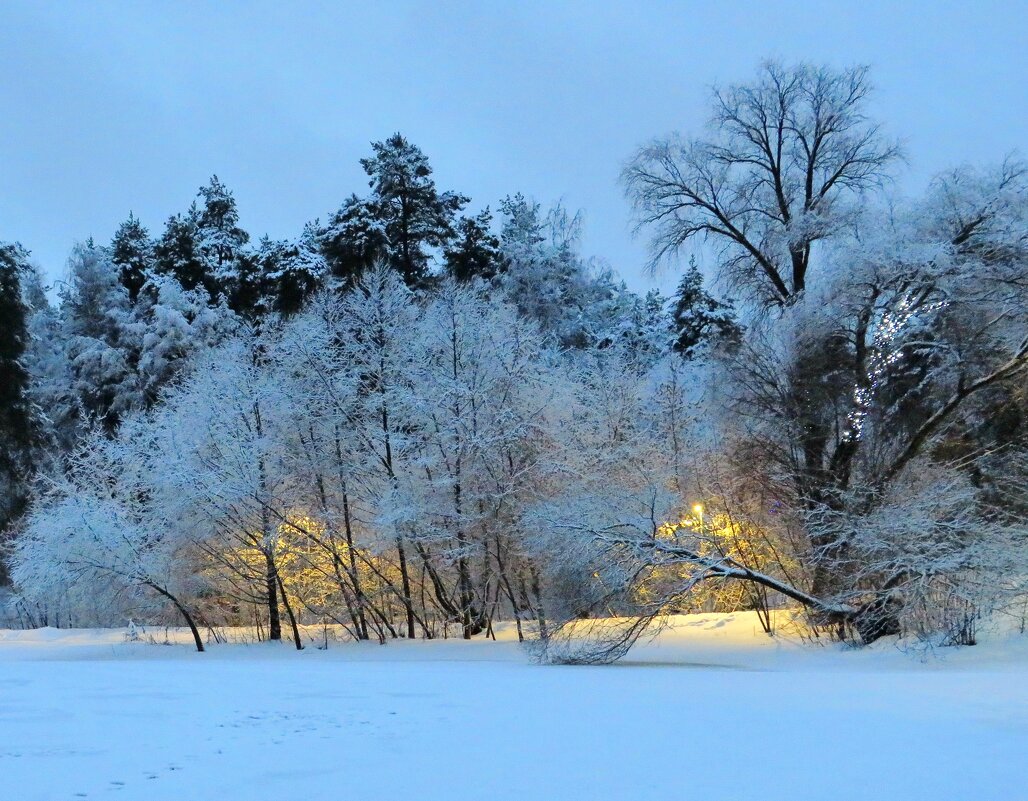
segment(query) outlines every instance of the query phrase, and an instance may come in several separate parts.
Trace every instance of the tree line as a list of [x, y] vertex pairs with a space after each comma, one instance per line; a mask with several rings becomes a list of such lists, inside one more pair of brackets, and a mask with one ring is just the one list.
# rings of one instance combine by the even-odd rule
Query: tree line
[[690, 256], [674, 298], [631, 293], [607, 268], [579, 254], [580, 218], [512, 194], [492, 212], [466, 213], [468, 197], [437, 189], [427, 157], [398, 134], [373, 146], [363, 165], [370, 189], [290, 242], [250, 241], [229, 190], [214, 177], [186, 213], [172, 216], [157, 239], [131, 215], [108, 246], [77, 245], [55, 306], [18, 245], [0, 250], [0, 301], [12, 322], [0, 336], [2, 475], [14, 608], [26, 624], [115, 623], [132, 614], [185, 620], [202, 648], [201, 630], [248, 624], [270, 639], [300, 638], [303, 624], [332, 622], [356, 639], [473, 636], [509, 620], [550, 658], [574, 662], [615, 658], [665, 614], [693, 609], [756, 609], [770, 633], [774, 607], [799, 604], [817, 630], [866, 642], [898, 633], [971, 643], [980, 618], [1024, 602], [1028, 337], [1028, 172], [1012, 157], [993, 167], [960, 167], [938, 176], [921, 198], [900, 197], [891, 186], [903, 153], [868, 112], [868, 70], [767, 63], [747, 82], [713, 90], [710, 125], [703, 136], [671, 135], [640, 148], [622, 173], [640, 232], [650, 238], [654, 266]]

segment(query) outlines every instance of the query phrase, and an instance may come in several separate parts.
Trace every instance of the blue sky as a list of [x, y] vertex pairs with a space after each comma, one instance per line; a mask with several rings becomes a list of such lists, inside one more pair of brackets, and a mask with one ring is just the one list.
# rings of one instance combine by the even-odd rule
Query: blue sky
[[915, 192], [934, 172], [957, 163], [995, 161], [1028, 142], [1028, 2], [812, 2], [435, 2], [271, 3], [41, 2], [6, 0], [0, 8], [0, 240], [21, 240], [53, 278], [61, 275], [71, 243], [91, 235], [105, 241], [131, 209], [156, 233], [170, 213], [185, 209], [210, 174], [217, 173], [236, 193], [244, 226], [255, 236], [293, 237], [311, 217], [323, 217], [366, 182], [357, 160], [369, 152], [368, 143], [399, 130], [429, 154], [439, 186], [469, 194], [476, 209], [519, 190], [545, 203], [559, 199], [586, 214], [585, 252], [605, 258], [636, 288], [674, 282], [671, 272], [653, 279], [644, 272], [645, 244], [631, 237], [629, 210], [617, 181], [622, 163], [646, 140], [672, 130], [697, 131], [704, 123], [709, 85], [747, 79], [763, 57], [872, 66], [877, 91], [873, 107], [890, 133], [903, 139], [909, 158], [900, 187]]

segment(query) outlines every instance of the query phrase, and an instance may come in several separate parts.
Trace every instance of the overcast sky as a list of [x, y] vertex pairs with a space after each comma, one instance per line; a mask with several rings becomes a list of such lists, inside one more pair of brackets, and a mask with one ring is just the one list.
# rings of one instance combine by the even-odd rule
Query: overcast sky
[[91, 235], [105, 242], [131, 209], [156, 233], [170, 213], [184, 210], [212, 172], [234, 189], [245, 227], [255, 236], [294, 237], [308, 219], [327, 216], [349, 193], [367, 188], [357, 160], [369, 153], [369, 143], [399, 130], [429, 155], [439, 187], [469, 194], [475, 209], [519, 190], [546, 204], [557, 199], [586, 214], [585, 252], [605, 258], [636, 288], [647, 286], [644, 243], [632, 239], [628, 208], [617, 181], [621, 165], [641, 142], [672, 130], [696, 131], [703, 123], [710, 84], [746, 80], [763, 57], [873, 66], [874, 109], [892, 134], [904, 139], [910, 160], [902, 185], [915, 192], [933, 172], [959, 162], [995, 161], [1028, 142], [1028, 2], [738, 2], [424, 2], [244, 3], [52, 2], [4, 0], [0, 4], [0, 240], [20, 240], [53, 277], [61, 275], [71, 243]]

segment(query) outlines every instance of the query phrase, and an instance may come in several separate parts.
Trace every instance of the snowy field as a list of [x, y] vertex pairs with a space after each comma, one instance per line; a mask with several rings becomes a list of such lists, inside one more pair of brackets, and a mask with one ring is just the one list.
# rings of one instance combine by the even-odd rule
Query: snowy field
[[185, 646], [126, 643], [124, 631], [0, 631], [0, 798], [11, 801], [91, 798], [199, 801], [326, 799], [421, 801], [592, 799], [762, 799], [961, 800], [1025, 798], [1028, 791], [1028, 638], [1000, 639], [975, 648], [937, 652], [926, 661], [888, 645], [862, 652], [758, 637], [753, 617], [705, 615], [682, 618], [674, 629], [610, 667], [541, 667], [530, 664], [516, 643], [483, 641], [334, 646], [297, 653], [285, 645], [221, 645], [199, 655]]

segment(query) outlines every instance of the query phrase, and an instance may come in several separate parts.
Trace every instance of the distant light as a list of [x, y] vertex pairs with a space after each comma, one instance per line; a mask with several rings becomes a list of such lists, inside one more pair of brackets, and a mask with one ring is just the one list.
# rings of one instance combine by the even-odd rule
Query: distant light
[[703, 513], [704, 509], [703, 505], [699, 503], [693, 505], [692, 509], [695, 514], [699, 515]]

